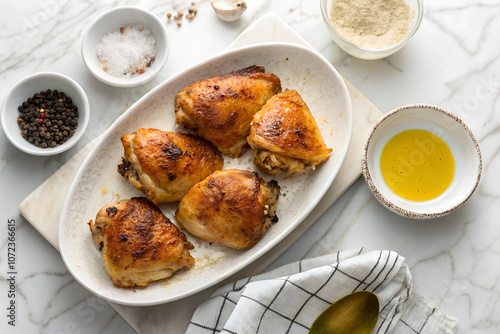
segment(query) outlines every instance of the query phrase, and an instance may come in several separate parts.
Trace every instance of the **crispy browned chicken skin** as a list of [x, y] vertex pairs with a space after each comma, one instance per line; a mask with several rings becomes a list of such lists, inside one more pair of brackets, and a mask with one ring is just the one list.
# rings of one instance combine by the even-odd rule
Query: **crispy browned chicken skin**
[[163, 131], [156, 129], [139, 129], [133, 133], [122, 136], [121, 140], [124, 148], [124, 155], [123, 162], [118, 167], [118, 171], [135, 187], [147, 195], [148, 199], [157, 204], [163, 202], [179, 201], [193, 185], [197, 183], [216, 170], [223, 169], [223, 159], [221, 155], [212, 144], [199, 137]]
[[263, 66], [252, 66], [247, 68], [216, 77], [197, 82], [178, 93], [175, 98], [176, 121], [194, 134], [201, 136], [211, 142], [223, 153], [233, 157], [239, 157], [247, 146], [246, 138], [248, 134], [251, 120], [253, 116], [271, 96], [281, 91], [280, 79], [272, 73], [266, 73]]
[[145, 198], [133, 198], [128, 200], [122, 200], [104, 206], [97, 214], [95, 222], [91, 220], [89, 224], [93, 239], [101, 251], [105, 267], [115, 286], [120, 287], [147, 286], [149, 282], [169, 277], [177, 270], [191, 268], [194, 264], [194, 259], [188, 251], [194, 247], [186, 237], [162, 212], [158, 207]]
[[274, 96], [266, 102], [260, 111], [256, 113], [252, 121], [248, 141], [250, 145], [254, 150], [254, 162], [261, 169], [272, 175], [283, 173], [293, 174], [306, 171], [327, 159], [332, 150], [327, 147], [320, 131], [311, 112], [297, 91], [288, 89], [283, 92]]
[[280, 189], [276, 181], [266, 182], [255, 173], [248, 171], [232, 169], [215, 172], [192, 188], [180, 202], [175, 217], [188, 232], [206, 241], [222, 244], [235, 249], [243, 249], [251, 247], [258, 242], [272, 222], [277, 221], [275, 209], [279, 196]]

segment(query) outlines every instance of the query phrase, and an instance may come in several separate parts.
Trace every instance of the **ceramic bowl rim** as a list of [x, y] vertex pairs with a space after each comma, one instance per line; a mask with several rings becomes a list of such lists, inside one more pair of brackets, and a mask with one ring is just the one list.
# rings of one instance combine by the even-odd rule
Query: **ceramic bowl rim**
[[[5, 97], [1, 109], [1, 121], [3, 130], [6, 136], [13, 146], [25, 153], [38, 156], [49, 156], [59, 154], [64, 152], [76, 145], [83, 135], [88, 125], [90, 117], [90, 107], [87, 95], [81, 86], [73, 79], [63, 74], [56, 72], [37, 72], [24, 77], [15, 84]], [[7, 114], [15, 114], [17, 119], [17, 107], [14, 112], [7, 110], [7, 105], [15, 91], [22, 89], [28, 82], [36, 80], [42, 77], [47, 77], [47, 89], [52, 89], [50, 86], [50, 80], [58, 80], [71, 86], [77, 93], [83, 104], [78, 106], [78, 130], [66, 142], [54, 148], [40, 148], [31, 144], [28, 146], [19, 144], [22, 141], [26, 141], [20, 134], [14, 135], [14, 129], [9, 129], [8, 124], [12, 123], [7, 121]], [[69, 96], [74, 100], [77, 98], [74, 96]], [[26, 99], [31, 96], [26, 95]]]
[[[474, 192], [478, 185], [482, 174], [482, 157], [479, 145], [474, 135], [468, 126], [458, 116], [435, 105], [429, 104], [416, 103], [402, 106], [395, 109], [386, 114], [382, 115], [374, 124], [365, 142], [361, 161], [362, 173], [367, 184], [370, 190], [379, 202], [392, 211], [403, 216], [414, 219], [423, 219], [438, 218], [456, 210], [466, 202]], [[371, 140], [379, 127], [383, 123], [394, 115], [405, 110], [415, 108], [430, 109], [439, 112], [449, 117], [462, 126], [463, 130], [466, 131], [474, 146], [477, 154], [477, 173], [473, 188], [471, 190], [463, 200], [444, 210], [431, 213], [423, 213], [409, 210], [395, 204], [389, 200], [379, 191], [372, 178], [368, 165], [368, 153], [371, 146]]]
[[[150, 81], [161, 71], [168, 59], [170, 50], [170, 41], [166, 27], [157, 15], [150, 11], [136, 6], [118, 6], [103, 12], [96, 17], [87, 27], [81, 41], [81, 56], [85, 65], [91, 74], [98, 80], [110, 86], [124, 88], [136, 87], [145, 84]], [[104, 31], [96, 31], [96, 25], [104, 19], [115, 16], [124, 11], [138, 12], [150, 18], [149, 22], [159, 28], [160, 36], [155, 36], [156, 40], [161, 39], [165, 43], [160, 43], [165, 47], [157, 49], [157, 56], [155, 60], [156, 65], [154, 69], [152, 68], [148, 69], [149, 74], [146, 76], [141, 75], [131, 78], [120, 78], [109, 75], [102, 75], [105, 73], [100, 69], [93, 65], [91, 60], [87, 55], [88, 49], [96, 46], [90, 46], [88, 41], [91, 36], [97, 33], [107, 33]], [[157, 48], [159, 44], [157, 41]]]

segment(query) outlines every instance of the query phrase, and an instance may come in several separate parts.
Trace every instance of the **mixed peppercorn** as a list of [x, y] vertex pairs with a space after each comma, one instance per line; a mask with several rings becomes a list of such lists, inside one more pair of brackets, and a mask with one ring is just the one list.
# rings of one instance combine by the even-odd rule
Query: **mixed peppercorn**
[[34, 94], [24, 102], [17, 108], [20, 113], [17, 120], [21, 130], [22, 137], [36, 146], [42, 148], [46, 148], [55, 147], [64, 143], [74, 134], [77, 129], [78, 123], [78, 107], [72, 103], [72, 99], [63, 92], [49, 90]]

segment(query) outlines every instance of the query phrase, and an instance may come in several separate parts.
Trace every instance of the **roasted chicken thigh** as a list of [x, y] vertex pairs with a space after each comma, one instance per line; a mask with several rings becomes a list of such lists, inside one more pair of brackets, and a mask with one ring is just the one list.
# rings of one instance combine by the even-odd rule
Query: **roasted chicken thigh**
[[133, 133], [122, 136], [121, 140], [124, 148], [124, 156], [122, 162], [118, 167], [118, 171], [134, 186], [147, 195], [148, 199], [157, 204], [163, 202], [179, 201], [193, 185], [197, 183], [216, 170], [223, 169], [223, 159], [221, 155], [212, 144], [199, 137], [163, 131], [156, 129], [139, 129]]
[[254, 162], [259, 168], [272, 175], [283, 173], [293, 174], [303, 172], [319, 164], [327, 159], [332, 150], [327, 147], [320, 131], [311, 112], [297, 91], [288, 89], [283, 92], [274, 96], [266, 102], [260, 111], [256, 113], [251, 124], [248, 142], [254, 150]]
[[105, 267], [115, 286], [120, 287], [147, 286], [149, 282], [169, 277], [177, 270], [191, 268], [194, 264], [194, 259], [188, 251], [194, 246], [187, 241], [186, 237], [162, 212], [158, 207], [144, 198], [134, 198], [127, 200], [123, 200], [104, 206], [97, 214], [95, 221], [90, 220], [89, 224], [93, 239], [101, 251]]
[[192, 133], [202, 137], [213, 143], [221, 152], [232, 157], [239, 157], [248, 145], [246, 140], [253, 115], [259, 110], [270, 97], [281, 91], [280, 79], [272, 73], [266, 73], [263, 66], [252, 66], [247, 68], [216, 77], [197, 82], [179, 92], [175, 98], [176, 122], [186, 128]]
[[206, 241], [222, 244], [235, 249], [246, 249], [256, 244], [271, 224], [277, 220], [275, 209], [279, 196], [280, 189], [276, 181], [271, 181], [267, 183], [255, 173], [243, 170], [231, 169], [215, 172], [192, 188], [180, 202], [176, 213], [176, 217], [180, 224], [190, 233]]

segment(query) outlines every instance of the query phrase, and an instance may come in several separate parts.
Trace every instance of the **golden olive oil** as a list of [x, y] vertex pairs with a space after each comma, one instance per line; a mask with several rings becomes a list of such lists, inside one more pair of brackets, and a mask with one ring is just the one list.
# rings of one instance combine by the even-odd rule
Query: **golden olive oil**
[[446, 142], [436, 135], [427, 130], [415, 129], [400, 132], [388, 141], [384, 147], [381, 155], [380, 164], [382, 175], [389, 188], [396, 194], [406, 199], [414, 201], [425, 201], [430, 200], [439, 196], [448, 188], [452, 181], [455, 173], [455, 163], [453, 155]]

